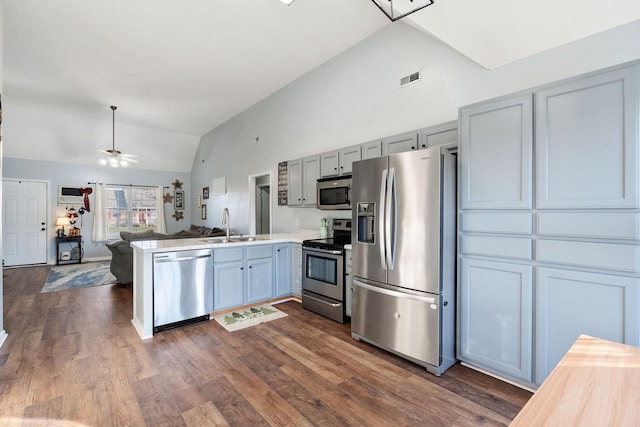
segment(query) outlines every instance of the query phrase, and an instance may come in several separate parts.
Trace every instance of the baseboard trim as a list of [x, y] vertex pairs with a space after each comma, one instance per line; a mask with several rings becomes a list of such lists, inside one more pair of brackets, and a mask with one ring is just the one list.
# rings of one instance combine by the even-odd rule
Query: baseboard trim
[[497, 379], [504, 382], [515, 386], [533, 393], [535, 393], [536, 389], [529, 386], [510, 379], [504, 377], [492, 372], [465, 362], [461, 362], [461, 365], [477, 371]]

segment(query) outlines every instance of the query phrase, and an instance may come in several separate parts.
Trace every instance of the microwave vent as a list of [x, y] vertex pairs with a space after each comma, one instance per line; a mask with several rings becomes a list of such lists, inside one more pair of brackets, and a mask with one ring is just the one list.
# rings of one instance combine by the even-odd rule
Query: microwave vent
[[421, 80], [421, 74], [420, 70], [415, 72], [401, 78], [400, 81], [400, 87], [403, 87]]

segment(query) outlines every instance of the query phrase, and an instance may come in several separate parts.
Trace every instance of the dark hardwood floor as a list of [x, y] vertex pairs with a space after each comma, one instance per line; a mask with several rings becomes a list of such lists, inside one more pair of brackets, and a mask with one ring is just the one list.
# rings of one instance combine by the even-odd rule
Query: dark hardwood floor
[[528, 392], [457, 364], [440, 377], [428, 373], [421, 367], [351, 338], [348, 324], [342, 325], [302, 309], [298, 302], [289, 302], [277, 305], [288, 317], [231, 333], [212, 321], [163, 332], [146, 341], [140, 340], [132, 325], [132, 287], [112, 285], [40, 294], [50, 268], [42, 266], [4, 270], [4, 326], [9, 335], [0, 352], [0, 425], [144, 426], [259, 426], [263, 425], [286, 426], [434, 426], [507, 425], [531, 396]]

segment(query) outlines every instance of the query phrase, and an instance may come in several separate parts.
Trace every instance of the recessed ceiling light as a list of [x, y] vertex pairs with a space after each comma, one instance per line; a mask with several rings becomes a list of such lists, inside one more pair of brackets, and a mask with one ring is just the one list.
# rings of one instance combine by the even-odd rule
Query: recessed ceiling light
[[295, 0], [279, 0], [288, 6], [292, 4]]

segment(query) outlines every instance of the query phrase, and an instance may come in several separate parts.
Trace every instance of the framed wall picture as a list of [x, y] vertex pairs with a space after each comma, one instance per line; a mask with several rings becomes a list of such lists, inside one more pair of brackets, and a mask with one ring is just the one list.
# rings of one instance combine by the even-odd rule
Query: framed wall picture
[[184, 191], [182, 190], [175, 190], [174, 193], [174, 209], [177, 210], [183, 210], [184, 208]]
[[209, 199], [209, 187], [207, 186], [208, 187], [203, 187], [203, 193], [202, 198], [206, 200], [207, 199]]
[[201, 207], [201, 218], [202, 220], [206, 220], [207, 214], [207, 208], [206, 204], [203, 204]]
[[201, 207], [202, 203], [201, 195], [197, 195], [196, 197], [197, 203], [197, 207]]

